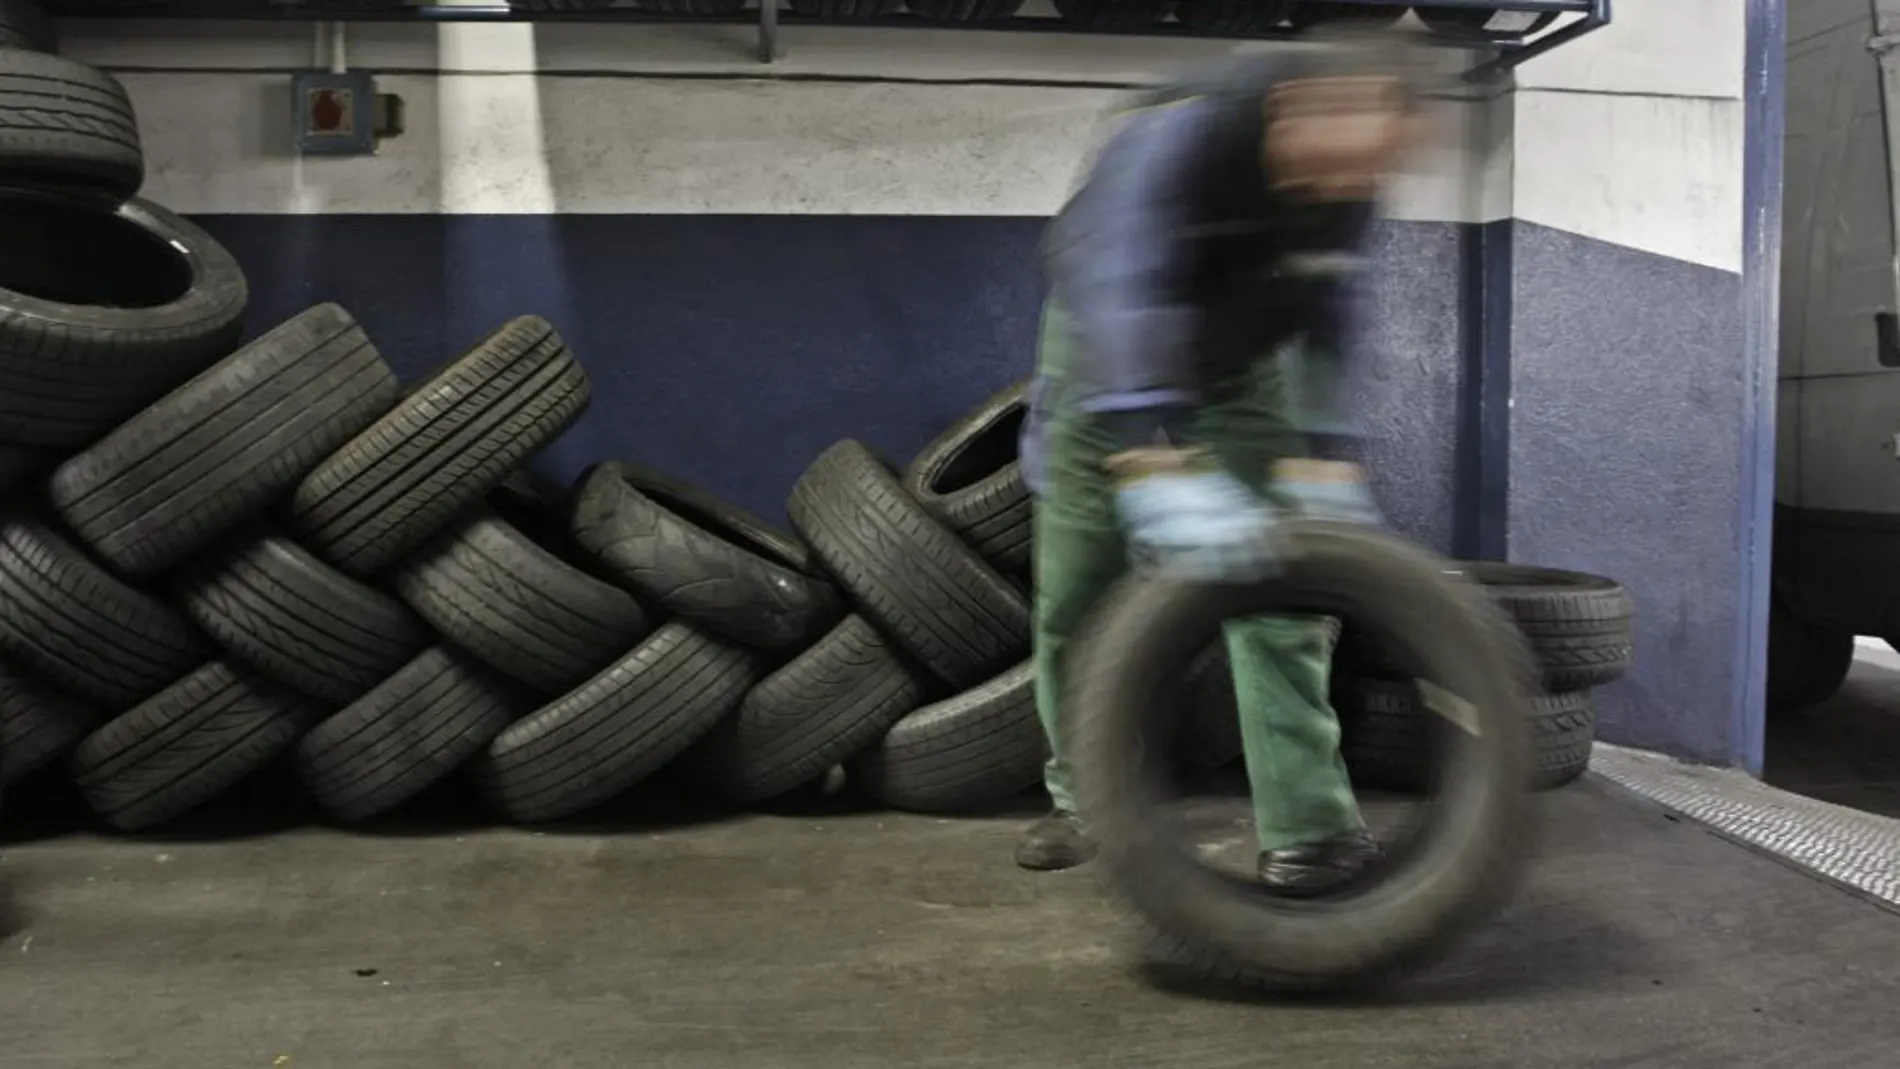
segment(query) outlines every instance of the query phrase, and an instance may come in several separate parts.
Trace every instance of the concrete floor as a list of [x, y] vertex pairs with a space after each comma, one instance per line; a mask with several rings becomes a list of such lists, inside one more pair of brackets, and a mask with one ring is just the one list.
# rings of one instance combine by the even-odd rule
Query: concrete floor
[[259, 818], [256, 837], [214, 842], [108, 840], [64, 833], [12, 844], [0, 856], [32, 910], [31, 929], [0, 946], [0, 1066], [134, 1066], [151, 1069], [289, 1066], [305, 1069], [709, 1069], [728, 1066], [791, 1069], [1282, 1066], [1429, 1069], [1867, 1067], [1891, 1064], [1900, 1036], [1900, 916], [1728, 842], [1593, 778], [1545, 798], [1546, 836], [1530, 885], [1510, 912], [1440, 968], [1371, 1005], [1265, 1003], [1155, 988], [1130, 967], [1125, 925], [1090, 872], [1028, 875], [1008, 862], [1019, 818], [956, 821], [823, 810], [718, 820], [674, 813], [664, 828], [618, 814], [564, 831], [419, 829], [359, 835]]
[[1900, 657], [1881, 640], [1863, 639], [1857, 649], [1857, 656], [1846, 683], [1829, 702], [1797, 714], [1772, 717], [1768, 725], [1764, 781], [1798, 794], [1878, 814], [1900, 817]]

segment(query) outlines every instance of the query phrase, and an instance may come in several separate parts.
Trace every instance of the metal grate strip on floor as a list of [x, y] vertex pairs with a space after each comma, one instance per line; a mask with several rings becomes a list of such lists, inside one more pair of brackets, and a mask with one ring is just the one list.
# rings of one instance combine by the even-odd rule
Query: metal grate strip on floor
[[1737, 840], [1786, 859], [1834, 881], [1890, 903], [1900, 905], [1900, 819], [1871, 814], [1798, 795], [1767, 785], [1739, 771], [1689, 764], [1658, 754], [1598, 743], [1591, 764], [1592, 771]]

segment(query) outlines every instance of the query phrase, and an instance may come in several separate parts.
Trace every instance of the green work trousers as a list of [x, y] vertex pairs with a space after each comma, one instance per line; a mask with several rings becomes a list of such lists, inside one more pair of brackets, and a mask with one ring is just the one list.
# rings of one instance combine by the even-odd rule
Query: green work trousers
[[[1129, 566], [1114, 503], [1114, 489], [1102, 465], [1117, 446], [1075, 402], [1070, 366], [1077, 342], [1065, 315], [1053, 304], [1045, 309], [1038, 354], [1043, 394], [1042, 481], [1034, 512], [1036, 591], [1034, 645], [1037, 708], [1052, 751], [1044, 781], [1057, 809], [1075, 810], [1073, 771], [1064, 754], [1060, 720], [1063, 682], [1061, 669], [1067, 645], [1102, 596]], [[1234, 677], [1260, 849], [1264, 850], [1317, 841], [1364, 827], [1339, 750], [1340, 728], [1327, 696], [1332, 643], [1324, 620], [1312, 617], [1260, 617], [1231, 620], [1223, 627]], [[1263, 358], [1240, 382], [1228, 383], [1199, 414], [1198, 436], [1239, 479], [1267, 494], [1273, 462], [1298, 451], [1303, 441], [1289, 415], [1279, 363]]]

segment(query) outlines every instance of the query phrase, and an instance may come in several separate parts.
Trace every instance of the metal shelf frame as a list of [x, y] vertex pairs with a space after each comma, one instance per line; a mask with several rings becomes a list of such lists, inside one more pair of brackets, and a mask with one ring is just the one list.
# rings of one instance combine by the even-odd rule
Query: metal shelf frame
[[[1204, 40], [1299, 40], [1298, 32], [1282, 28], [1258, 33], [1210, 35], [1167, 23], [1115, 30], [1092, 29], [1055, 17], [1017, 17], [984, 22], [945, 24], [902, 13], [874, 19], [821, 19], [781, 9], [782, 0], [761, 0], [756, 8], [725, 16], [668, 16], [631, 8], [549, 11], [510, 7], [504, 3], [473, 6], [378, 4], [364, 0], [272, 0], [247, 4], [234, 0], [177, 0], [160, 3], [89, 0], [82, 8], [62, 10], [61, 17], [85, 19], [158, 18], [324, 22], [565, 22], [675, 24], [756, 24], [758, 61], [769, 64], [782, 55], [782, 28], [808, 26], [975, 30], [999, 32], [1186, 38]], [[1430, 6], [1529, 13], [1558, 13], [1578, 16], [1531, 41], [1487, 39], [1440, 33], [1421, 34], [1424, 42], [1441, 47], [1469, 49], [1485, 57], [1464, 73], [1467, 81], [1486, 81], [1501, 76], [1520, 64], [1610, 24], [1612, 0], [1431, 0]], [[1414, 7], [1413, 0], [1335, 0], [1367, 7]]]

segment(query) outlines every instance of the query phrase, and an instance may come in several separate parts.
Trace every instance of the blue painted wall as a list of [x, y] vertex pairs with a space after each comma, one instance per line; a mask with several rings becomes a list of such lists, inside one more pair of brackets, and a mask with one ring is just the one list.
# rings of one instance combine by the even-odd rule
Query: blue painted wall
[[[591, 375], [595, 399], [584, 420], [540, 458], [543, 470], [564, 477], [603, 457], [632, 457], [678, 472], [768, 516], [783, 517], [786, 493], [809, 459], [841, 436], [860, 437], [900, 464], [969, 405], [1030, 370], [1041, 288], [1036, 253], [1042, 220], [1023, 217], [712, 216], [211, 216], [198, 219], [244, 262], [254, 291], [248, 328], [253, 335], [316, 301], [337, 300], [359, 317], [397, 371], [412, 380], [511, 316], [536, 312], [556, 322]], [[1728, 752], [1735, 687], [1733, 629], [1742, 610], [1735, 531], [1742, 484], [1735, 444], [1743, 438], [1740, 277], [1522, 222], [1487, 226], [1385, 221], [1372, 238], [1376, 271], [1363, 296], [1361, 404], [1377, 441], [1371, 458], [1380, 495], [1399, 528], [1442, 551], [1472, 553], [1467, 518], [1487, 496], [1501, 496], [1513, 560], [1596, 571], [1626, 581], [1638, 601], [1638, 660], [1632, 678], [1599, 694], [1604, 738], [1715, 760]], [[1471, 460], [1483, 428], [1472, 419], [1470, 383], [1502, 346], [1509, 352], [1508, 496], [1487, 490]], [[1508, 251], [1508, 324], [1482, 331], [1467, 274], [1474, 238]]]
[[1629, 679], [1599, 691], [1597, 705], [1604, 738], [1717, 761], [1727, 758], [1737, 741], [1730, 732], [1735, 686], [1735, 633], [1744, 595], [1738, 588], [1737, 518], [1743, 489], [1738, 447], [1753, 431], [1741, 401], [1747, 370], [1742, 354], [1741, 277], [1733, 273], [1648, 254], [1519, 221], [1512, 226], [1513, 281], [1510, 524], [1511, 559], [1606, 574], [1624, 581], [1637, 603], [1637, 662]]
[[[900, 464], [983, 395], [1030, 372], [1041, 290], [1037, 248], [1044, 221], [1032, 217], [688, 216], [209, 215], [196, 218], [244, 263], [253, 291], [247, 328], [254, 336], [312, 303], [333, 299], [353, 311], [400, 375], [413, 380], [515, 314], [543, 314], [559, 327], [593, 379], [594, 399], [586, 418], [541, 458], [542, 469], [564, 477], [603, 457], [631, 457], [676, 471], [768, 516], [782, 516], [785, 496], [808, 460], [840, 437], [859, 436]], [[1459, 226], [1386, 222], [1374, 237], [1378, 274], [1367, 289], [1365, 401], [1381, 440], [1375, 457], [1382, 496], [1401, 527], [1443, 550], [1450, 546], [1458, 393], [1461, 371]]]
[[640, 459], [711, 487], [768, 516], [781, 516], [786, 494], [807, 461], [838, 438], [856, 435], [901, 462], [978, 398], [1027, 372], [1039, 301], [1034, 254], [1041, 227], [1034, 218], [840, 218], [797, 216], [273, 216], [198, 217], [245, 265], [253, 292], [247, 331], [256, 334], [313, 303], [334, 299], [357, 316], [391, 364], [406, 381], [449, 359], [510, 317], [533, 313], [555, 322], [591, 377], [594, 399], [583, 421], [542, 456], [540, 467], [563, 477], [605, 457]]

